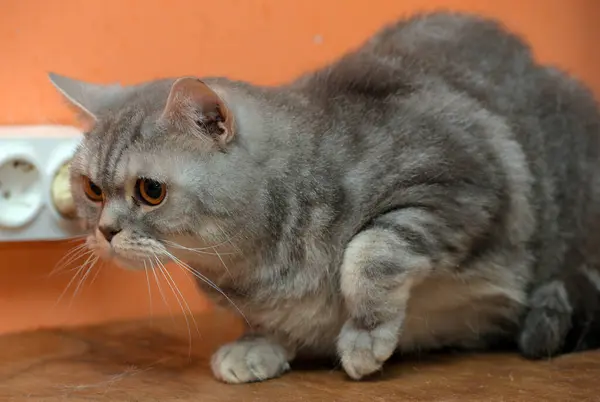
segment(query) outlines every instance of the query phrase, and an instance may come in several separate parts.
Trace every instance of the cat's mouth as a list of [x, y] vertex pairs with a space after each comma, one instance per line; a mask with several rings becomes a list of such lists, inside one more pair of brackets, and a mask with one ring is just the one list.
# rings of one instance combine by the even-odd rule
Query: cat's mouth
[[88, 240], [88, 247], [93, 250], [101, 259], [107, 262], [113, 263], [121, 268], [128, 270], [142, 270], [163, 265], [169, 261], [163, 258], [161, 253], [156, 250], [138, 250], [120, 242], [113, 241], [113, 244], [99, 240], [96, 236], [91, 236]]
[[121, 268], [129, 270], [141, 270], [160, 267], [170, 262], [165, 247], [153, 239], [134, 236], [125, 231], [116, 236], [109, 242], [97, 231], [88, 237], [87, 243], [89, 248], [93, 250], [102, 260], [113, 263]]
[[94, 252], [104, 261], [111, 263], [113, 263], [119, 267], [128, 270], [137, 270], [144, 269], [144, 262], [137, 258], [133, 258], [126, 256], [121, 255], [118, 251], [111, 247], [106, 248], [104, 247], [94, 247]]

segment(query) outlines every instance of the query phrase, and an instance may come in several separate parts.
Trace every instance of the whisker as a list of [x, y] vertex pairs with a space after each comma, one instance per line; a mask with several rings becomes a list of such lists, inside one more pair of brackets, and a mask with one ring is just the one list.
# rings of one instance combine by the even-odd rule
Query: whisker
[[97, 269], [96, 272], [92, 278], [90, 284], [90, 286], [93, 285], [93, 284], [99, 275], [101, 271], [105, 266], [105, 262], [103, 261]]
[[216, 291], [220, 293], [238, 312], [248, 325], [251, 327], [250, 322], [242, 311], [233, 301], [230, 297], [226, 295], [224, 291], [217, 285], [208, 278], [196, 270], [167, 251], [165, 249], [164, 253], [170, 258], [181, 268], [190, 273], [207, 284]]
[[200, 332], [192, 310], [184, 296], [182, 292], [181, 292], [172, 276], [166, 267], [161, 263], [164, 269], [164, 272], [167, 274], [175, 288], [181, 297], [181, 299], [187, 308], [187, 310], [189, 313], [191, 317], [197, 333], [200, 337]]
[[[213, 251], [215, 252], [221, 263], [225, 269], [230, 278], [233, 279], [233, 277], [228, 267], [225, 263], [221, 255], [218, 251], [216, 247], [213, 247]], [[226, 233], [219, 224], [215, 222], [215, 224], [217, 227], [221, 232], [227, 239], [229, 244], [235, 249], [236, 249], [239, 254], [243, 254], [240, 249], [236, 246], [235, 246], [231, 240], [231, 238], [227, 238], [227, 234]]]
[[[205, 250], [209, 249], [213, 249], [214, 251], [214, 247], [219, 247], [217, 246], [201, 248], [191, 248], [169, 241], [164, 241], [165, 245], [170, 246], [174, 248], [181, 249], [187, 251], [193, 252], [194, 253], [207, 255], [216, 256], [217, 254], [213, 252], [205, 251]], [[236, 253], [234, 253], [222, 253], [222, 255], [232, 255]]]
[[68, 290], [72, 285], [77, 278], [82, 274], [86, 265], [94, 256], [95, 255], [91, 254], [90, 255], [82, 265], [78, 267], [77, 271], [73, 276], [57, 300], [55, 304], [55, 308], [57, 306], [65, 295]]
[[71, 298], [71, 300], [69, 304], [69, 308], [71, 308], [72, 304], [81, 288], [92, 271], [94, 266], [97, 262], [99, 258], [98, 256], [95, 256], [95, 258], [91, 260], [91, 262], [87, 264], [84, 275], [81, 278]]
[[217, 256], [224, 267], [227, 273], [232, 280], [233, 278], [233, 277], [229, 269], [225, 263], [223, 259], [217, 250], [215, 248], [215, 254], [216, 252]]
[[[198, 284], [197, 283], [194, 278], [193, 279], [190, 275], [184, 274], [185, 278], [192, 286], [193, 287], [197, 287]], [[175, 261], [171, 259], [171, 262], [175, 262]], [[168, 254], [167, 257], [169, 257]]]
[[[196, 248], [190, 248], [183, 246], [171, 241], [166, 240], [163, 242], [167, 244], [169, 243], [173, 245], [175, 247], [179, 247], [183, 249], [186, 249], [190, 251], [202, 251], [214, 249], [215, 247], [219, 247], [227, 243], [230, 243], [232, 239], [238, 236], [242, 233], [241, 229], [240, 231], [233, 235], [218, 243], [204, 247]], [[224, 235], [225, 233], [219, 226], [219, 228]]]
[[[89, 257], [94, 255], [94, 251], [92, 250], [86, 250], [88, 251], [83, 251], [78, 255], [72, 258], [67, 264], [71, 264], [82, 258], [89, 258]], [[72, 272], [77, 270], [82, 267], [85, 263], [84, 261], [84, 263], [79, 265], [75, 265], [74, 267], [67, 269], [66, 270], [66, 266], [65, 264], [65, 268], [61, 269], [64, 270], [68, 272]]]
[[156, 272], [156, 268], [153, 263], [152, 260], [148, 260], [151, 265], [150, 271], [153, 273], [159, 292], [164, 303], [169, 311], [169, 314], [174, 324], [174, 316], [171, 308], [164, 293], [158, 276]]
[[[227, 238], [227, 233], [225, 231], [216, 221], [215, 224], [217, 227], [223, 234], [227, 239], [227, 241], [233, 248], [237, 250], [237, 253], [244, 255], [242, 251], [237, 245], [232, 242], [233, 237], [235, 237], [236, 236], [231, 236]], [[241, 232], [242, 231], [238, 232], [241, 233]]]
[[71, 255], [79, 250], [80, 250], [86, 247], [86, 243], [81, 243], [81, 244], [74, 246], [58, 261], [56, 265], [58, 265]]
[[144, 271], [146, 276], [148, 291], [149, 300], [150, 308], [150, 314], [151, 322], [153, 319], [153, 309], [152, 296], [150, 280], [150, 276], [148, 272], [148, 268], [145, 260], [143, 261], [144, 267]]
[[48, 275], [49, 277], [65, 269], [69, 264], [85, 255], [86, 248], [86, 244], [84, 243], [72, 248], [57, 262], [51, 271]]
[[[171, 284], [169, 278], [173, 279], [172, 278], [160, 260], [156, 255], [155, 258], [158, 264], [159, 269], [161, 273], [165, 279], [168, 285], [171, 289], [180, 307], [184, 317], [186, 324], [188, 332], [189, 346], [189, 356], [191, 356], [192, 344], [192, 337], [190, 324], [189, 319], [187, 316], [188, 312], [184, 308], [184, 306], [179, 298], [179, 296], [183, 297], [179, 291], [176, 284]], [[183, 301], [187, 304], [184, 298]]]

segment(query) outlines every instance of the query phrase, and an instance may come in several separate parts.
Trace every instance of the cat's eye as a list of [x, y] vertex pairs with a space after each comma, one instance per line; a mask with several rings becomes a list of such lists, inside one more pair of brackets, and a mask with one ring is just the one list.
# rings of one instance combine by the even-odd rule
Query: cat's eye
[[136, 184], [136, 188], [137, 198], [142, 202], [148, 205], [152, 206], [156, 206], [162, 203], [165, 198], [167, 193], [167, 189], [165, 184], [151, 179], [142, 178], [137, 180]]
[[91, 201], [96, 202], [100, 202], [104, 199], [102, 190], [92, 181], [85, 175], [83, 178], [83, 188], [86, 195]]

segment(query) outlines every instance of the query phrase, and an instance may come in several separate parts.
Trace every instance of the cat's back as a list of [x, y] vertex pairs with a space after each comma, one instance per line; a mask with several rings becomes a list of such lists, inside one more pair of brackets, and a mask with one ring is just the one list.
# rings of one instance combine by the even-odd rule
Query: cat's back
[[466, 13], [437, 12], [419, 15], [398, 22], [383, 29], [365, 44], [364, 50], [382, 57], [395, 57], [409, 61], [408, 68], [412, 63], [421, 71], [424, 67], [428, 72], [436, 71], [446, 76], [453, 74], [471, 75], [475, 74], [490, 82], [501, 83], [507, 74], [522, 74], [530, 70], [533, 64], [530, 48], [523, 40], [497, 21]]
[[297, 83], [308, 90], [314, 98], [326, 101], [346, 96], [352, 96], [354, 101], [367, 102], [380, 98], [389, 100], [393, 96], [408, 96], [424, 87], [432, 87], [440, 82], [487, 104], [492, 108], [504, 111], [526, 105], [531, 95], [531, 77], [536, 74], [537, 67], [532, 58], [529, 45], [496, 21], [466, 13], [437, 12], [419, 15], [388, 25], [358, 48], [330, 66], [300, 79]]
[[[600, 169], [600, 113], [592, 92], [579, 81], [555, 67], [543, 65], [535, 61], [529, 46], [521, 37], [497, 21], [464, 13], [432, 13], [411, 18], [386, 28], [367, 43], [362, 53], [395, 58], [397, 63], [405, 67], [406, 79], [424, 82], [439, 80], [457, 93], [462, 93], [475, 100], [484, 108], [506, 120], [531, 163], [530, 167], [535, 177], [550, 176], [561, 198], [575, 186], [581, 189], [592, 189], [592, 178]], [[548, 166], [543, 171], [538, 168], [542, 165]], [[564, 161], [558, 167], [557, 160]]]
[[[404, 106], [418, 103], [422, 93], [428, 93], [429, 109], [457, 113], [458, 103], [448, 104], [443, 94], [452, 94], [457, 99], [466, 99], [477, 107], [499, 117], [508, 125], [531, 162], [534, 176], [562, 174], [551, 168], [545, 171], [539, 170], [539, 165], [552, 164], [558, 158], [568, 162], [583, 158], [591, 162], [587, 169], [599, 170], [594, 161], [600, 157], [599, 135], [600, 115], [593, 94], [575, 79], [552, 67], [541, 65], [534, 60], [530, 47], [519, 35], [497, 21], [468, 13], [434, 12], [415, 16], [401, 20], [384, 28], [358, 48], [330, 66], [301, 78], [293, 84], [307, 94], [315, 108], [319, 109], [326, 118], [338, 118], [347, 128], [362, 132], [365, 126], [381, 127], [389, 123], [388, 128], [402, 122], [402, 116], [412, 112]], [[577, 166], [575, 174], [584, 174]], [[422, 119], [432, 118], [423, 114]]]

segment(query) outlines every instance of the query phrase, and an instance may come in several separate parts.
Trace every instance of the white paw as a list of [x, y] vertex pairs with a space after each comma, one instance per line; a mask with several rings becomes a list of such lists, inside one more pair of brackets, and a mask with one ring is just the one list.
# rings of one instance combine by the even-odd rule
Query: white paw
[[279, 376], [290, 369], [284, 348], [263, 338], [243, 340], [222, 346], [213, 356], [211, 360], [211, 368], [216, 378], [227, 383], [244, 383], [262, 381]]
[[342, 365], [347, 374], [353, 379], [358, 380], [381, 369], [385, 361], [389, 359], [394, 352], [397, 346], [399, 335], [399, 325], [395, 322], [384, 323], [371, 330], [357, 328], [351, 320], [348, 320], [341, 330], [337, 345], [338, 351]]

